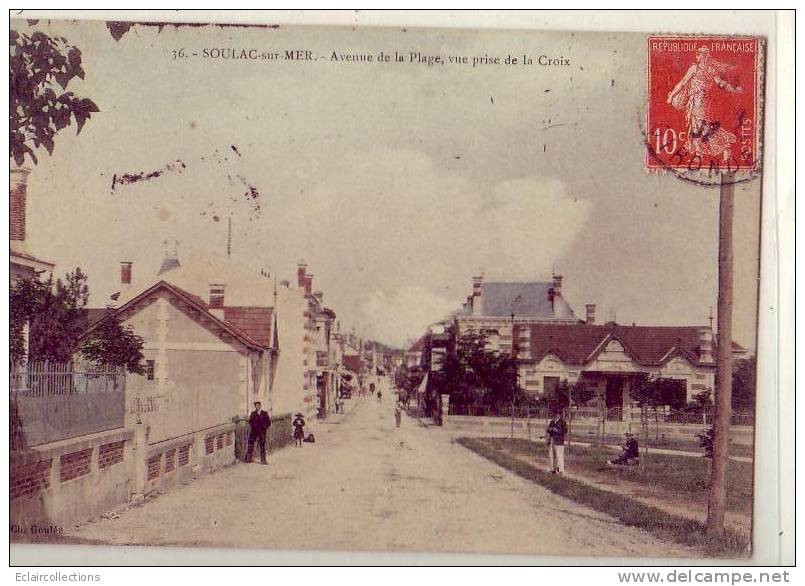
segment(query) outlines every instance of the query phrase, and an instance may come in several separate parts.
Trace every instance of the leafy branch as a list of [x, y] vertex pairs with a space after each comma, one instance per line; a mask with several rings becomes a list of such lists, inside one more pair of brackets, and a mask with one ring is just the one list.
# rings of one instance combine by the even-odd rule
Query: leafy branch
[[54, 137], [61, 130], [75, 122], [78, 135], [92, 114], [100, 110], [90, 98], [80, 98], [66, 88], [74, 78], [84, 79], [85, 73], [82, 67], [81, 51], [62, 37], [51, 37], [38, 31], [30, 35], [12, 30], [10, 34], [10, 54], [9, 63], [10, 85], [9, 122], [11, 155], [17, 165], [23, 165], [28, 155], [35, 165], [38, 161], [35, 150], [43, 146], [51, 155], [54, 148]]

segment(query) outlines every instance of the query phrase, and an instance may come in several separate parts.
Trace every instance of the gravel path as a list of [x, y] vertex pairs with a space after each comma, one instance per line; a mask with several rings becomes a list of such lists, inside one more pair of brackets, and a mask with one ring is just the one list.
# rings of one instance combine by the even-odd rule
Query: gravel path
[[694, 551], [679, 545], [665, 543], [640, 530], [622, 526], [609, 517], [558, 496], [503, 469], [460, 446], [438, 428], [427, 428], [404, 415], [401, 429], [394, 428], [393, 393], [386, 386], [382, 405], [372, 398], [354, 399], [349, 412], [334, 423], [317, 423], [317, 443], [298, 448], [289, 447], [270, 456], [270, 466], [238, 464], [199, 479], [122, 512], [118, 518], [94, 521], [68, 532], [76, 540], [114, 544], [201, 546], [279, 549], [368, 550], [640, 557], [697, 557]]

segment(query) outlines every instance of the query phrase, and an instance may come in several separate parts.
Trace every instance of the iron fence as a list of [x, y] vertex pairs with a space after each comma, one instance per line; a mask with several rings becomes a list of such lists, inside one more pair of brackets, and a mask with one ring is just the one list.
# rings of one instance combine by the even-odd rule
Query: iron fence
[[125, 373], [123, 368], [70, 362], [45, 362], [32, 361], [11, 365], [10, 384], [10, 417], [12, 449], [18, 449], [103, 431], [119, 428], [125, 426]]
[[[267, 438], [267, 450], [270, 452], [279, 449], [292, 442], [292, 415], [289, 413], [273, 416], [271, 419], [271, 425], [268, 429]], [[239, 460], [243, 460], [246, 454], [249, 435], [249, 427], [248, 420], [244, 417], [238, 417], [235, 421], [235, 455]]]
[[[608, 421], [623, 421], [628, 418], [639, 421], [644, 419], [652, 424], [659, 423], [674, 424], [700, 424], [708, 425], [712, 423], [713, 412], [690, 412], [672, 411], [661, 408], [657, 409], [649, 409], [644, 412], [638, 407], [614, 407], [604, 410], [597, 407], [583, 407], [574, 407], [566, 412], [566, 416], [572, 420], [581, 419], [589, 419], [600, 420], [604, 418]], [[549, 419], [553, 413], [546, 407], [513, 405], [466, 405], [450, 403], [448, 410], [448, 415], [464, 416], [493, 417], [527, 419]], [[731, 418], [732, 425], [753, 425], [754, 419], [754, 414], [750, 412], [734, 411]]]

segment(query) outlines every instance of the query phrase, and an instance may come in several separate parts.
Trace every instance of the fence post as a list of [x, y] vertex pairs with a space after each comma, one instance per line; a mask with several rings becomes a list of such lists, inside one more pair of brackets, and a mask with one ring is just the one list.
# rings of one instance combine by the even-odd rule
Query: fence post
[[449, 394], [441, 394], [441, 425], [446, 427], [446, 419], [449, 414], [450, 396]]
[[141, 502], [144, 497], [144, 492], [146, 481], [146, 463], [148, 446], [146, 425], [140, 423], [134, 424], [134, 431], [132, 455], [133, 459], [133, 474], [134, 482], [131, 500], [134, 502]]

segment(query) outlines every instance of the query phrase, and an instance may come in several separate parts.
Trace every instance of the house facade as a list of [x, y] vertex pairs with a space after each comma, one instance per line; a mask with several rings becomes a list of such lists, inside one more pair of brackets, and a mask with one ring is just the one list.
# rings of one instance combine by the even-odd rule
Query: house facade
[[[571, 307], [564, 297], [562, 291], [563, 276], [555, 275], [550, 282], [486, 282], [482, 276], [473, 277], [473, 288], [462, 308], [454, 316], [454, 335], [458, 338], [470, 331], [479, 332], [485, 335], [490, 348], [505, 353], [513, 353], [528, 343], [529, 328], [535, 324], [561, 324], [566, 325], [579, 323]], [[528, 376], [529, 363], [523, 362], [520, 369], [521, 386], [529, 393], [535, 393], [539, 390], [532, 377]]]
[[[702, 392], [714, 393], [716, 371], [714, 334], [709, 326], [654, 326], [622, 325], [612, 322], [596, 324], [594, 303], [586, 305], [585, 320], [578, 319], [562, 295], [562, 276], [555, 275], [551, 282], [515, 283], [485, 283], [480, 276], [473, 279], [473, 291], [462, 308], [453, 318], [452, 337], [456, 339], [468, 331], [484, 333], [490, 348], [516, 357], [519, 365], [519, 385], [529, 395], [542, 396], [563, 383], [580, 383], [594, 391], [595, 399], [617, 416], [633, 404], [630, 392], [636, 378], [645, 375], [677, 381], [678, 396], [675, 402], [686, 403]], [[736, 359], [747, 358], [747, 351], [733, 343], [733, 354]]]
[[234, 462], [235, 421], [248, 415], [254, 401], [267, 402], [276, 352], [272, 308], [225, 307], [225, 298], [218, 286], [211, 287], [206, 300], [163, 279], [91, 323], [82, 336], [88, 336], [111, 314], [125, 327], [130, 326], [143, 340], [145, 374], [128, 376], [126, 389], [127, 417], [126, 426], [141, 429], [148, 449], [143, 493], [181, 480], [185, 476]]
[[10, 276], [11, 280], [33, 278], [38, 274], [52, 272], [54, 268], [54, 264], [37, 257], [28, 250], [27, 237], [27, 182], [30, 171], [27, 167], [11, 167], [10, 174], [9, 231], [10, 243]]

